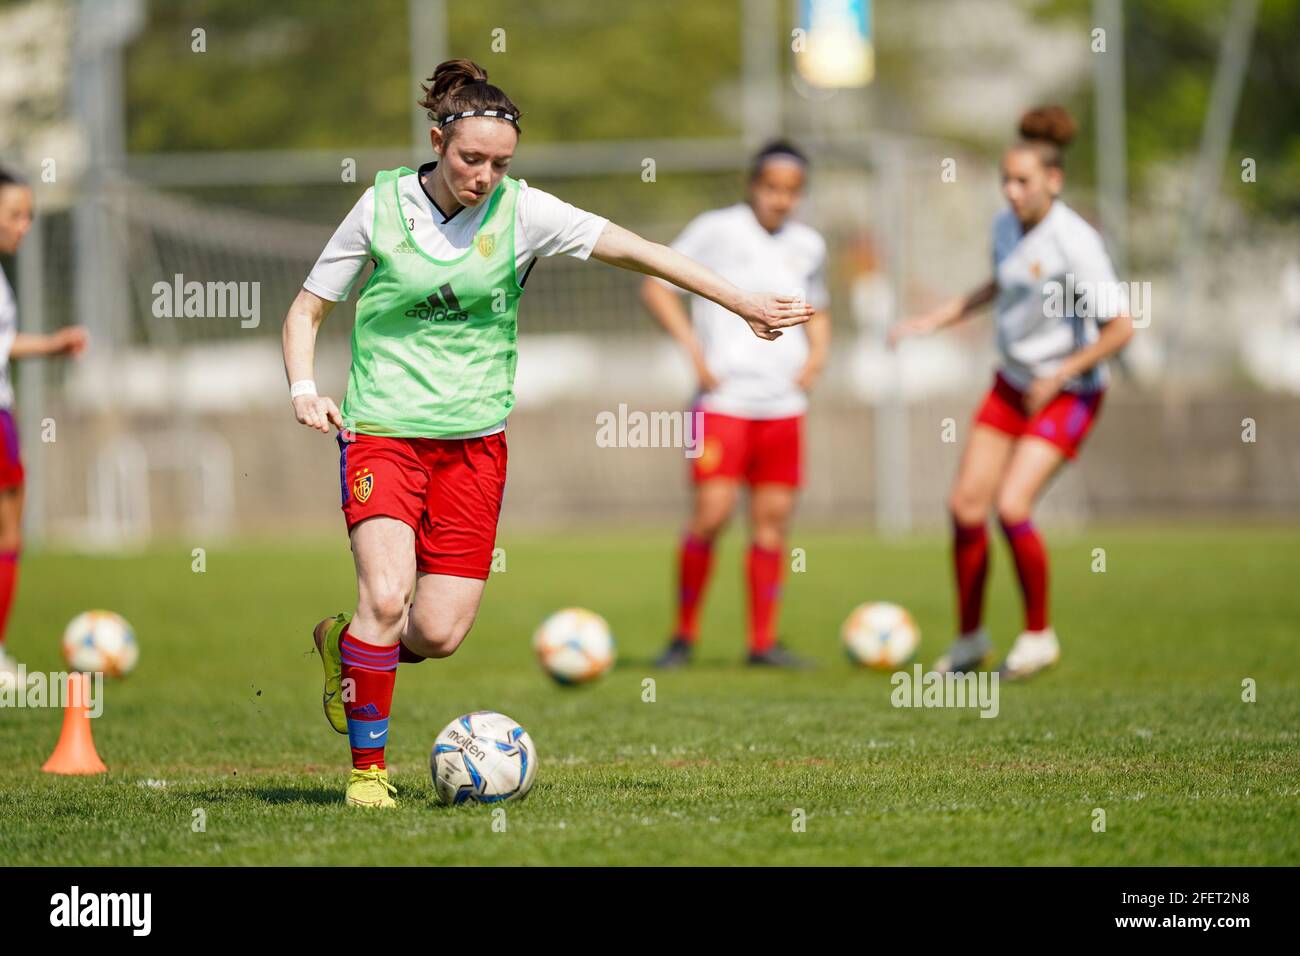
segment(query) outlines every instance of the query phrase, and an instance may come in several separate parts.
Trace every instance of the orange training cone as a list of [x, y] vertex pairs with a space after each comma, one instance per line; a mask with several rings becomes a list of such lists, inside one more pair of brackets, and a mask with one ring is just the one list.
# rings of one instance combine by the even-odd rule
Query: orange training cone
[[43, 772], [70, 775], [87, 775], [107, 772], [107, 768], [98, 755], [93, 740], [87, 706], [89, 696], [88, 677], [80, 672], [70, 674], [67, 681], [68, 701], [65, 711], [60, 738], [52, 755], [42, 767]]

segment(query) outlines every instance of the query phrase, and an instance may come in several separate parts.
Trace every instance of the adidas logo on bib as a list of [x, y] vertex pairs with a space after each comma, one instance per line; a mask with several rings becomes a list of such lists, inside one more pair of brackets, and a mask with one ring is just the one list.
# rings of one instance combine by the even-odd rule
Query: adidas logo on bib
[[450, 284], [447, 283], [405, 312], [405, 316], [425, 321], [443, 322], [450, 321], [467, 321], [470, 313], [461, 309], [460, 304]]
[[392, 251], [395, 253], [413, 254], [417, 251], [408, 238], [404, 238], [398, 245], [394, 247]]

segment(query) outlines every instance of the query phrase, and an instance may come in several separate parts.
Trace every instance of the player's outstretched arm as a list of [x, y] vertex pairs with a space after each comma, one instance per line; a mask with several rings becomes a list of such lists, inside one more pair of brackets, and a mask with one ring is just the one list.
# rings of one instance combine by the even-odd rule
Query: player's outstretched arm
[[992, 279], [968, 295], [955, 298], [928, 312], [902, 320], [891, 327], [888, 333], [888, 344], [894, 346], [904, 339], [913, 336], [929, 334], [960, 321], [982, 306], [993, 300], [997, 291], [996, 281]]
[[77, 356], [84, 351], [88, 343], [87, 331], [81, 326], [68, 326], [49, 334], [40, 334], [20, 333], [15, 336], [9, 351], [9, 358], [14, 359], [48, 356]]
[[340, 410], [330, 397], [317, 395], [313, 378], [314, 348], [318, 328], [335, 304], [302, 288], [287, 312], [282, 329], [282, 338], [284, 361], [294, 412], [299, 423], [327, 434], [331, 424], [342, 430], [344, 426]]
[[751, 293], [738, 288], [706, 267], [662, 244], [651, 242], [611, 222], [606, 224], [592, 251], [592, 257], [612, 265], [664, 279], [683, 289], [709, 299], [743, 318], [758, 337], [771, 340], [780, 336], [780, 329], [806, 323], [815, 310], [798, 298], [767, 293]]

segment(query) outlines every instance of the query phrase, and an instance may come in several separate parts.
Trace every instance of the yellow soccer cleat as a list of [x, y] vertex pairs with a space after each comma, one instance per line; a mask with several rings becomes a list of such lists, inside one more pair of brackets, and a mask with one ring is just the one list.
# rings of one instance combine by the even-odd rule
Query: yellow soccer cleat
[[341, 633], [350, 620], [350, 615], [341, 614], [324, 619], [317, 624], [313, 632], [313, 638], [324, 667], [325, 680], [322, 698], [324, 712], [331, 726], [337, 733], [347, 735], [348, 727], [341, 686], [341, 674], [342, 666], [340, 646]]
[[352, 769], [346, 793], [346, 804], [354, 806], [389, 808], [396, 808], [396, 788], [390, 784], [387, 771], [373, 764], [369, 770]]

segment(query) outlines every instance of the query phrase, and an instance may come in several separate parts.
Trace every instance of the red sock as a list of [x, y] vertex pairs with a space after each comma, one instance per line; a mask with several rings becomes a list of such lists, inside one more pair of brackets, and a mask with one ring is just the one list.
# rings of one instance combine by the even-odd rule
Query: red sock
[[681, 543], [679, 555], [679, 597], [676, 636], [693, 643], [697, 637], [698, 623], [698, 613], [712, 565], [713, 551], [713, 542], [687, 534]]
[[399, 645], [379, 646], [365, 643], [356, 638], [345, 628], [340, 639], [344, 688], [350, 679], [353, 683], [353, 693], [344, 697], [354, 769], [368, 769], [372, 766], [386, 767], [384, 752], [388, 737], [390, 711], [399, 653]]
[[8, 619], [16, 586], [18, 563], [18, 551], [13, 551], [0, 552], [0, 648], [4, 645]]
[[1002, 526], [1012, 550], [1023, 595], [1025, 611], [1025, 630], [1030, 631], [1041, 631], [1048, 626], [1047, 602], [1048, 562], [1043, 542], [1030, 519], [1010, 526], [1004, 522]]
[[749, 641], [751, 653], [761, 653], [770, 649], [775, 643], [774, 627], [779, 607], [784, 550], [769, 550], [752, 543], [747, 556], [747, 572], [749, 588]]
[[959, 604], [959, 635], [968, 635], [980, 627], [982, 619], [982, 608], [988, 564], [988, 539], [985, 525], [963, 525], [953, 519], [953, 555]]

